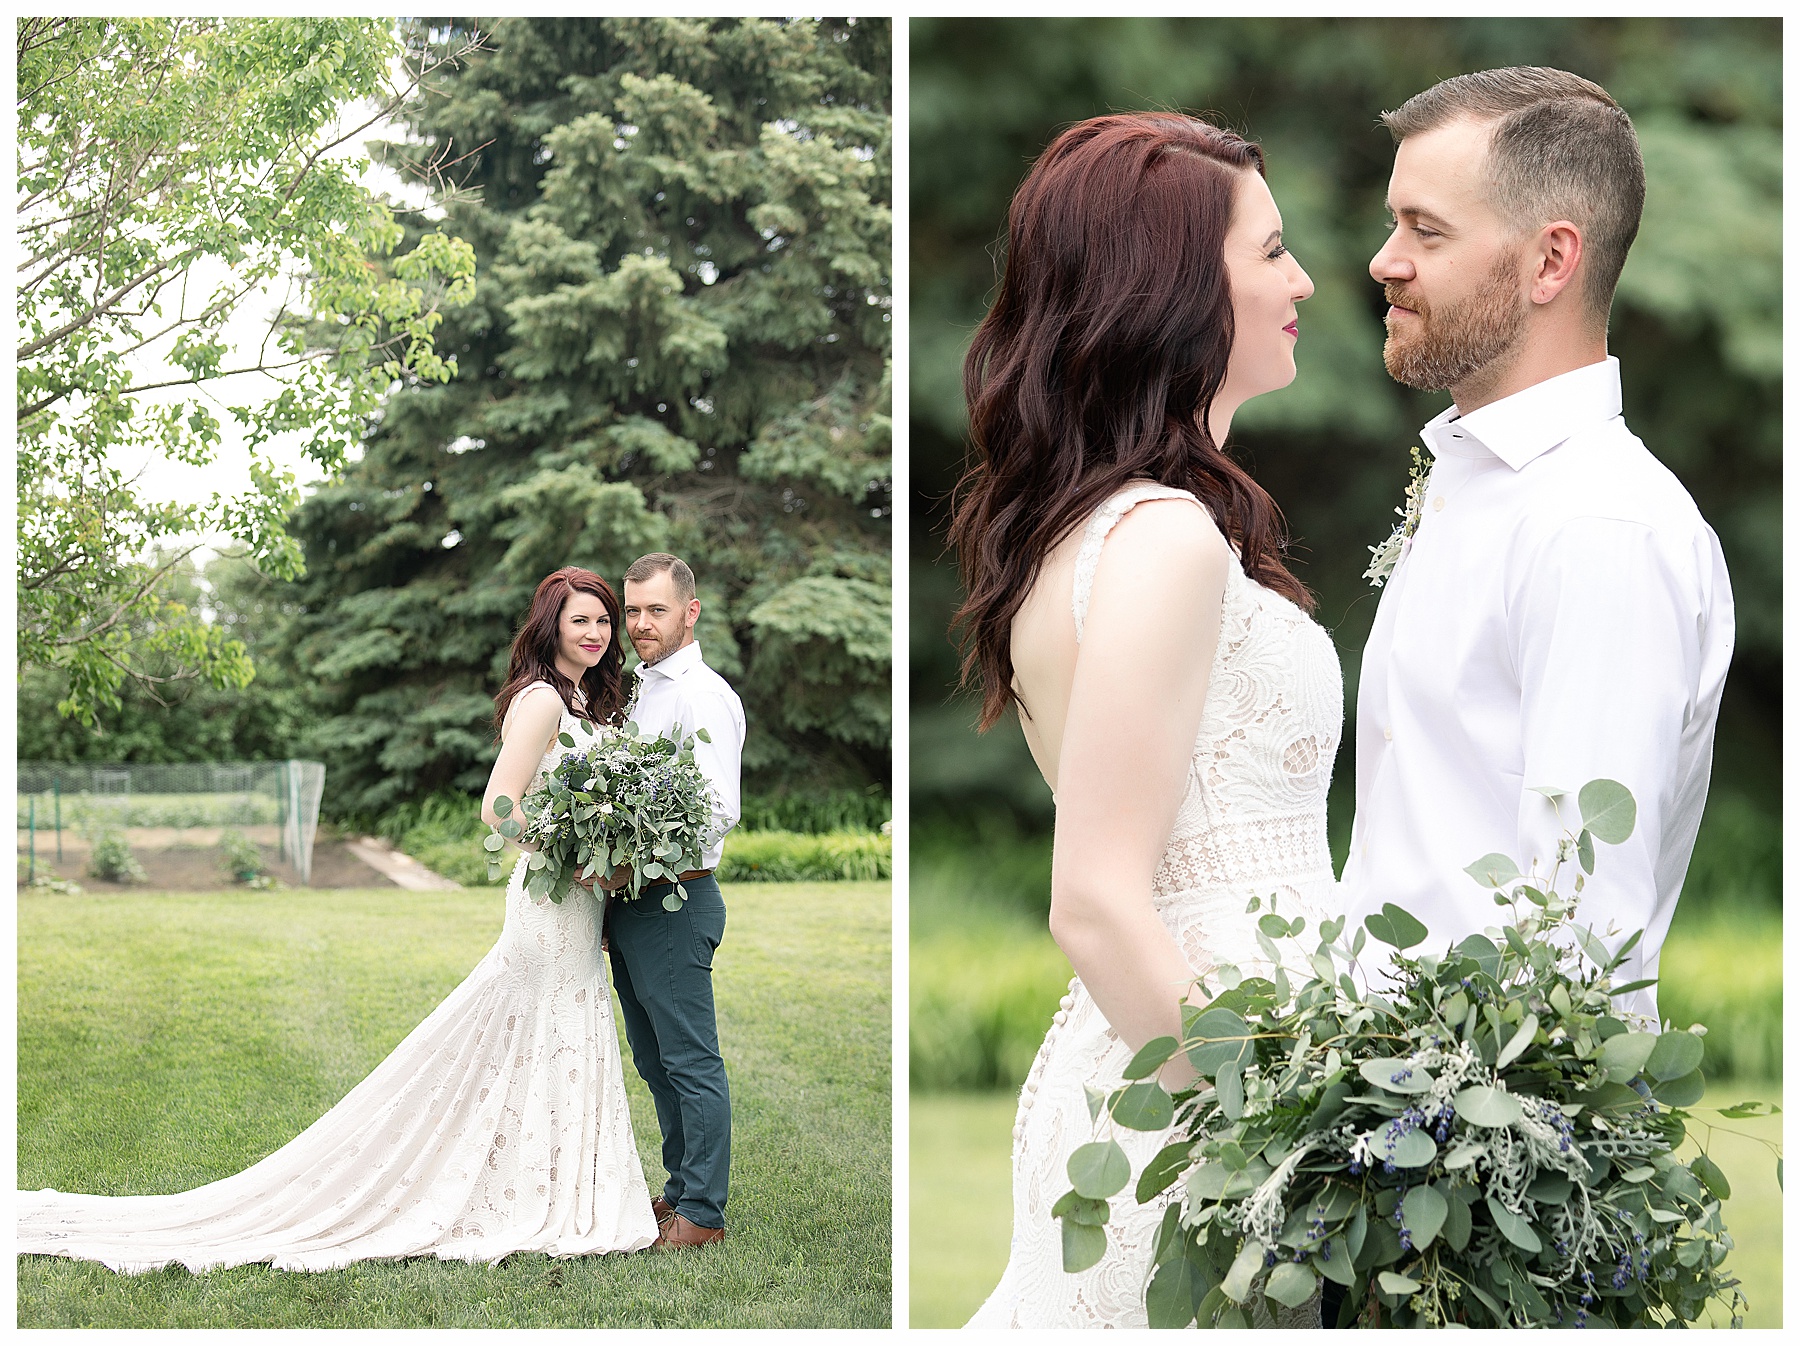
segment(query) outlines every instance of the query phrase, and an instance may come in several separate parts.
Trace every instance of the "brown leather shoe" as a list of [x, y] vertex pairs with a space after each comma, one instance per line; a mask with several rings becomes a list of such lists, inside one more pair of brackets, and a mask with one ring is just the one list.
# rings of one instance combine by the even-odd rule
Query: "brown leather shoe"
[[658, 1195], [652, 1199], [652, 1207], [653, 1215], [659, 1228], [675, 1215], [675, 1209], [662, 1196]]
[[661, 1226], [661, 1233], [653, 1247], [660, 1251], [670, 1251], [719, 1242], [725, 1237], [725, 1230], [721, 1228], [710, 1228], [699, 1226], [677, 1213], [668, 1222]]

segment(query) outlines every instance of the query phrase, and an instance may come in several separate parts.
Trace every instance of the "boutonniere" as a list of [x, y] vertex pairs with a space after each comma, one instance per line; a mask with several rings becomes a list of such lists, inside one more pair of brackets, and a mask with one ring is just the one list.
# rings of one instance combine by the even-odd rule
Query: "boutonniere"
[[1404, 507], [1395, 507], [1401, 521], [1382, 543], [1369, 547], [1373, 560], [1363, 576], [1375, 587], [1381, 587], [1393, 571], [1402, 555], [1406, 543], [1414, 534], [1421, 516], [1429, 475], [1420, 446], [1411, 448], [1412, 465], [1410, 469]]

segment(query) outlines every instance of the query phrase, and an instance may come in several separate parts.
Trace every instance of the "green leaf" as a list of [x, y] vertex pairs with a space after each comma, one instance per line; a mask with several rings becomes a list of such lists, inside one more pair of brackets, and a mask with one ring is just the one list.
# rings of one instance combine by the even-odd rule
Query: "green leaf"
[[1072, 1153], [1067, 1163], [1068, 1176], [1077, 1193], [1092, 1199], [1110, 1198], [1124, 1188], [1130, 1177], [1130, 1164], [1122, 1148], [1113, 1140], [1085, 1143]]
[[1472, 1125], [1484, 1127], [1503, 1127], [1512, 1125], [1522, 1118], [1522, 1107], [1514, 1096], [1492, 1086], [1478, 1085], [1464, 1088], [1453, 1097], [1452, 1105], [1458, 1117]]
[[1084, 1083], [1085, 1094], [1091, 1121], [1097, 1121], [1101, 1109], [1105, 1106], [1106, 1094], [1092, 1085]]
[[703, 727], [696, 731], [695, 736], [699, 741], [710, 744], [713, 740], [708, 730]]
[[1142, 1080], [1154, 1074], [1175, 1054], [1179, 1047], [1179, 1041], [1173, 1036], [1160, 1036], [1150, 1041], [1133, 1056], [1123, 1073], [1123, 1078], [1129, 1080]]
[[1265, 1296], [1289, 1308], [1294, 1308], [1307, 1301], [1318, 1289], [1318, 1280], [1310, 1269], [1303, 1264], [1283, 1260], [1272, 1270], [1264, 1289]]
[[1377, 1280], [1382, 1289], [1391, 1294], [1403, 1296], [1410, 1296], [1423, 1288], [1422, 1283], [1411, 1278], [1398, 1273], [1383, 1271], [1378, 1273]]
[[1623, 843], [1632, 835], [1636, 820], [1636, 804], [1631, 792], [1619, 782], [1607, 779], [1596, 779], [1583, 786], [1579, 793], [1578, 800], [1584, 830], [1600, 840], [1615, 845]]
[[505, 838], [497, 833], [490, 833], [483, 839], [482, 846], [489, 852], [498, 852], [502, 850], [505, 844]]
[[498, 818], [506, 819], [511, 815], [515, 807], [513, 799], [503, 795], [495, 797], [492, 805], [493, 811]]
[[1213, 1006], [1201, 1012], [1194, 1021], [1188, 1033], [1189, 1039], [1205, 1039], [1188, 1049], [1189, 1060], [1199, 1074], [1209, 1079], [1214, 1077], [1219, 1067], [1227, 1061], [1236, 1061], [1240, 1067], [1252, 1060], [1253, 1050], [1249, 1027], [1241, 1017], [1230, 1009]]
[[1138, 1180], [1134, 1194], [1138, 1205], [1144, 1205], [1171, 1186], [1189, 1162], [1190, 1143], [1184, 1140], [1167, 1145], [1154, 1156]]
[[1495, 1226], [1509, 1242], [1529, 1253], [1541, 1252], [1542, 1242], [1524, 1217], [1509, 1210], [1494, 1197], [1488, 1195], [1485, 1199], [1489, 1214]]
[[1508, 856], [1498, 853], [1490, 853], [1468, 866], [1463, 871], [1487, 888], [1498, 889], [1522, 877], [1516, 863]]
[[1409, 1189], [1401, 1203], [1402, 1216], [1416, 1250], [1423, 1252], [1436, 1237], [1446, 1222], [1450, 1203], [1436, 1185], [1420, 1185]]
[[504, 837], [515, 839], [522, 834], [522, 826], [516, 819], [506, 818], [499, 825], [499, 831]]
[[1272, 939], [1286, 937], [1290, 929], [1288, 922], [1278, 914], [1270, 913], [1262, 916], [1258, 922], [1258, 927], [1261, 932]]
[[680, 889], [665, 894], [661, 904], [666, 911], [675, 912], [682, 910], [683, 904], [683, 895]]
[[1358, 1204], [1350, 1217], [1345, 1233], [1348, 1254], [1353, 1263], [1360, 1258], [1369, 1226], [1367, 1206]]
[[1392, 903], [1385, 903], [1380, 911], [1365, 918], [1363, 925], [1370, 936], [1393, 947], [1403, 950], [1423, 942], [1428, 936], [1429, 930], [1407, 911]]
[[1388, 1142], [1392, 1138], [1391, 1158], [1397, 1167], [1416, 1168], [1426, 1166], [1437, 1156], [1437, 1146], [1430, 1133], [1423, 1129], [1401, 1130], [1404, 1124], [1397, 1117], [1383, 1126], [1382, 1152], [1387, 1152]]
[[1070, 1220], [1063, 1220], [1061, 1224], [1063, 1269], [1069, 1273], [1084, 1271], [1100, 1262], [1106, 1251], [1107, 1242], [1104, 1229]]
[[1494, 1070], [1501, 1071], [1519, 1057], [1531, 1044], [1539, 1030], [1539, 1022], [1535, 1014], [1527, 1014], [1521, 1024], [1518, 1030], [1501, 1050], [1496, 1058]]
[[1704, 1053], [1703, 1041], [1690, 1032], [1671, 1030], [1659, 1034], [1646, 1062], [1645, 1068], [1649, 1075], [1659, 1080], [1672, 1080], [1687, 1075], [1700, 1066]]
[[1074, 1191], [1068, 1191], [1056, 1202], [1051, 1212], [1053, 1218], [1067, 1219], [1101, 1228], [1109, 1221], [1111, 1213], [1109, 1201], [1086, 1198]]
[[1583, 873], [1592, 876], [1595, 868], [1595, 859], [1593, 835], [1584, 829], [1577, 837], [1577, 858]]
[[1247, 1241], [1239, 1251], [1220, 1286], [1226, 1296], [1235, 1303], [1242, 1304], [1249, 1296], [1255, 1277], [1262, 1269], [1265, 1251], [1261, 1243], [1253, 1239]]
[[1408, 1095], [1426, 1092], [1433, 1088], [1434, 1079], [1425, 1068], [1403, 1059], [1383, 1057], [1365, 1060], [1357, 1067], [1362, 1078], [1387, 1092]]
[[1612, 1080], [1623, 1083], [1628, 1081], [1642, 1071], [1656, 1045], [1658, 1035], [1645, 1032], [1626, 1032], [1609, 1037], [1601, 1048], [1598, 1059]]
[[574, 748], [576, 744], [572, 736], [565, 731], [557, 733], [557, 742], [567, 748]]
[[1472, 1219], [1469, 1206], [1459, 1199], [1448, 1199], [1442, 1234], [1447, 1244], [1455, 1251], [1462, 1252], [1467, 1248], [1472, 1231]]
[[1193, 1322], [1206, 1287], [1193, 1263], [1184, 1256], [1178, 1255], [1159, 1264], [1145, 1292], [1145, 1307], [1150, 1328], [1183, 1329]]
[[1221, 1109], [1228, 1120], [1235, 1122], [1242, 1117], [1245, 1102], [1241, 1066], [1234, 1060], [1225, 1062], [1217, 1071], [1215, 1085]]
[[1719, 1110], [1719, 1115], [1724, 1118], [1739, 1119], [1780, 1114], [1781, 1110], [1779, 1106], [1757, 1101], [1743, 1101]]
[[1688, 1107], [1699, 1102], [1704, 1095], [1705, 1081], [1703, 1071], [1695, 1070], [1687, 1075], [1668, 1080], [1654, 1082], [1651, 1087], [1654, 1098], [1659, 1102], [1672, 1107]]
[[1491, 977], [1498, 975], [1501, 961], [1500, 951], [1485, 935], [1471, 933], [1455, 946], [1459, 956], [1472, 959], [1482, 971]]
[[1728, 1180], [1717, 1164], [1703, 1153], [1694, 1158], [1688, 1166], [1692, 1172], [1714, 1196], [1722, 1200], [1730, 1198], [1731, 1190]]
[[1130, 1129], [1140, 1131], [1159, 1131], [1173, 1122], [1174, 1108], [1172, 1097], [1156, 1081], [1141, 1081], [1128, 1086], [1112, 1104], [1111, 1112], [1116, 1123]]

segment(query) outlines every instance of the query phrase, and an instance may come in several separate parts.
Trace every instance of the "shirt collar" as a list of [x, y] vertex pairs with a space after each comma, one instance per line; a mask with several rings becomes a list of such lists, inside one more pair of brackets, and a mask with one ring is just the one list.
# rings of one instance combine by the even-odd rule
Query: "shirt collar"
[[656, 675], [672, 680], [680, 677], [702, 662], [701, 648], [697, 640], [685, 646], [652, 665], [640, 664], [636, 671], [640, 678]]
[[1604, 360], [1548, 379], [1464, 415], [1454, 405], [1425, 425], [1422, 436], [1435, 455], [1456, 454], [1469, 448], [1486, 449], [1515, 471], [1587, 428], [1618, 417], [1622, 411], [1619, 360], [1610, 356]]

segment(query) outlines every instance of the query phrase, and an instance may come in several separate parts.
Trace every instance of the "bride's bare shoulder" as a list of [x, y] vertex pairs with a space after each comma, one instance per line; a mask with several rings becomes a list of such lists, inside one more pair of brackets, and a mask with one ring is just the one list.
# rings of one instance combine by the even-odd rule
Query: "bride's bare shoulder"
[[1171, 570], [1186, 563], [1209, 567], [1225, 562], [1231, 554], [1229, 545], [1209, 510], [1196, 500], [1184, 496], [1152, 499], [1138, 502], [1121, 517], [1108, 534], [1101, 555], [1101, 569], [1107, 569], [1108, 555], [1155, 563], [1158, 569]]

